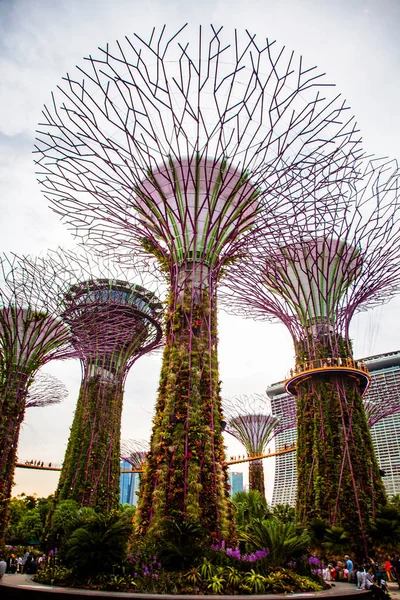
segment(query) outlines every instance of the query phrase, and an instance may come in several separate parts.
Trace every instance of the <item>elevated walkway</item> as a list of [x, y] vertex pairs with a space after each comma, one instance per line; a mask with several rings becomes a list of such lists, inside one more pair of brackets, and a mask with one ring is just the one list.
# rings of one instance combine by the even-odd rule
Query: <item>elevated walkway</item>
[[317, 379], [326, 380], [331, 375], [344, 374], [356, 380], [359, 386], [361, 395], [364, 396], [371, 384], [371, 377], [365, 363], [350, 358], [332, 357], [327, 357], [298, 364], [295, 369], [290, 371], [290, 376], [285, 380], [284, 385], [285, 391], [295, 396], [297, 395], [299, 385], [309, 379]]

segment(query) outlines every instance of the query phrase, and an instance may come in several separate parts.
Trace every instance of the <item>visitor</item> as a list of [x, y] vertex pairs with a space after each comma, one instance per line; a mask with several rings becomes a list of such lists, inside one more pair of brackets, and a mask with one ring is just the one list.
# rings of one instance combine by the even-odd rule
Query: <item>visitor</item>
[[32, 555], [32, 559], [28, 564], [26, 568], [26, 574], [31, 575], [32, 575], [36, 574], [39, 568], [39, 563], [36, 557], [33, 557], [33, 555]]
[[18, 556], [17, 561], [17, 573], [22, 573], [22, 560], [23, 560], [21, 556]]
[[11, 554], [7, 562], [7, 573], [15, 574], [17, 569], [17, 562], [16, 558], [14, 554]]
[[25, 565], [30, 553], [26, 547], [24, 550], [24, 555], [22, 561], [22, 566], [21, 573], [24, 573], [25, 567]]
[[28, 572], [30, 565], [34, 558], [32, 553], [29, 553], [29, 554], [24, 565], [24, 574]]
[[362, 568], [358, 570], [357, 571], [356, 575], [357, 579], [357, 590], [362, 590], [366, 589], [366, 580], [367, 576], [366, 565], [364, 564]]
[[400, 558], [397, 554], [392, 560], [393, 571], [392, 572], [395, 577], [400, 589]]
[[382, 585], [378, 584], [372, 573], [368, 572], [366, 576], [365, 583], [365, 589], [366, 589], [372, 592], [372, 596], [373, 600], [387, 600], [387, 598], [391, 598], [387, 588], [385, 580], [383, 579], [380, 580]]
[[348, 572], [347, 575], [347, 580], [349, 583], [354, 581], [353, 576], [353, 563], [349, 556], [347, 554], [344, 556], [346, 568]]
[[388, 582], [392, 582], [393, 580], [392, 576], [393, 566], [390, 559], [392, 558], [388, 556], [385, 562], [385, 567], [386, 579]]
[[0, 560], [0, 580], [6, 572], [7, 568], [7, 564], [5, 560], [1, 557]]

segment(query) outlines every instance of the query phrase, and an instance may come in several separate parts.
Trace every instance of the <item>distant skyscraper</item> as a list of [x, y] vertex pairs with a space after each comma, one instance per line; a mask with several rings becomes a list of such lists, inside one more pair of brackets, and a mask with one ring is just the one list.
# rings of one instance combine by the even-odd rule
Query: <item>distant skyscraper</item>
[[[379, 467], [385, 473], [383, 480], [389, 499], [392, 495], [400, 493], [400, 351], [395, 351], [362, 359], [369, 369], [372, 379], [372, 384], [364, 399], [364, 403], [367, 413], [374, 412], [373, 424], [370, 430]], [[295, 505], [297, 481], [295, 452], [276, 456], [274, 486], [272, 500], [272, 505], [285, 504]], [[291, 412], [295, 398], [284, 391], [284, 382], [278, 382], [270, 386], [266, 391], [271, 400], [272, 413], [282, 419]], [[296, 441], [296, 428], [292, 428], [279, 433], [275, 439], [275, 445], [277, 450]]]
[[400, 351], [367, 357], [364, 361], [372, 375], [372, 385], [365, 398], [365, 403], [380, 403], [379, 409], [384, 416], [371, 427], [371, 434], [379, 466], [385, 473], [383, 480], [389, 498], [395, 494], [400, 494]]
[[[275, 473], [273, 493], [271, 504], [274, 506], [278, 504], [287, 504], [294, 506], [296, 502], [297, 479], [296, 464], [296, 452], [291, 452], [276, 456], [275, 462]], [[295, 406], [296, 398], [284, 391], [284, 382], [278, 382], [267, 388], [267, 394], [271, 401], [271, 411], [282, 421], [289, 418]], [[279, 450], [296, 442], [296, 426], [286, 429], [277, 434], [275, 438], [275, 450]]]
[[[137, 492], [139, 488], [140, 478], [140, 473], [127, 473], [121, 472], [120, 477], [120, 504], [128, 504], [132, 506], [137, 506], [138, 496]], [[125, 460], [121, 460], [121, 471], [127, 470], [131, 470], [132, 466], [129, 462]]]
[[230, 491], [230, 495], [233, 496], [236, 492], [241, 491], [243, 491], [244, 488], [243, 483], [243, 472], [235, 472], [229, 471], [229, 484], [231, 487]]

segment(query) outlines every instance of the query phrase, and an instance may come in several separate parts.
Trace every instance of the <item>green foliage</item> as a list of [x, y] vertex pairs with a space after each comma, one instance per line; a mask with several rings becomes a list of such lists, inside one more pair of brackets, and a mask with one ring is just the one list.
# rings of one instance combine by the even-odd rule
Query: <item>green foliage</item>
[[225, 570], [226, 577], [228, 585], [234, 590], [238, 589], [240, 585], [241, 581], [241, 574], [239, 570], [233, 567], [229, 566], [227, 566]]
[[31, 578], [36, 582], [45, 584], [50, 585], [73, 585], [73, 573], [72, 569], [66, 568], [65, 566], [59, 565], [53, 562], [49, 562], [47, 563], [42, 563], [38, 572]]
[[262, 574], [257, 573], [251, 568], [250, 572], [246, 573], [243, 579], [243, 584], [254, 594], [261, 594], [265, 592], [266, 579]]
[[19, 522], [17, 531], [19, 539], [24, 542], [28, 542], [28, 540], [32, 539], [40, 539], [43, 529], [43, 523], [40, 512], [40, 511], [36, 508], [25, 513], [21, 518]]
[[310, 542], [312, 549], [312, 554], [316, 554], [322, 550], [322, 544], [325, 539], [326, 533], [329, 528], [329, 524], [327, 520], [319, 518], [315, 518], [310, 521], [307, 527], [310, 538]]
[[344, 552], [348, 549], [351, 543], [351, 536], [349, 532], [345, 531], [343, 527], [337, 526], [332, 526], [326, 530], [324, 541], [322, 544], [323, 548], [332, 556], [343, 556]]
[[278, 520], [284, 522], [295, 522], [295, 509], [291, 506], [287, 504], [276, 504], [272, 509], [272, 516]]
[[132, 531], [131, 524], [126, 517], [115, 514], [106, 515], [98, 514], [80, 527], [74, 530], [67, 540], [65, 550], [65, 563], [79, 575], [94, 575], [100, 571], [111, 572], [114, 565], [119, 564], [125, 559], [128, 539]]
[[246, 532], [241, 533], [240, 538], [247, 543], [252, 550], [261, 550], [268, 547], [270, 553], [268, 558], [271, 565], [282, 565], [286, 563], [289, 558], [295, 557], [305, 553], [310, 541], [307, 532], [303, 530], [299, 533], [294, 523], [290, 522], [285, 523], [274, 518], [260, 521], [255, 520], [251, 523]]
[[394, 552], [397, 553], [400, 546], [400, 507], [392, 503], [392, 502], [385, 507], [382, 507], [378, 513], [376, 518], [370, 529], [370, 536], [376, 552], [385, 554]]
[[389, 504], [396, 507], [400, 508], [400, 494], [394, 494], [390, 499]]
[[226, 580], [220, 575], [213, 575], [207, 582], [207, 588], [214, 594], [222, 594], [224, 590], [224, 586], [226, 582]]
[[306, 592], [309, 591], [319, 591], [323, 588], [321, 584], [314, 581], [307, 577], [301, 576], [291, 570], [282, 568], [277, 568], [269, 573], [269, 574], [265, 579], [265, 587], [266, 591], [276, 593]]
[[199, 567], [199, 571], [203, 579], [210, 579], [215, 573], [216, 569], [214, 565], [208, 559], [204, 557], [202, 562]]
[[122, 374], [117, 383], [111, 383], [101, 380], [100, 376], [91, 377], [82, 383], [63, 464], [57, 489], [55, 493], [55, 502], [58, 503], [63, 500], [74, 500], [80, 505], [94, 508], [100, 512], [119, 509], [120, 456], [119, 458], [121, 418], [123, 397]]
[[221, 537], [230, 542], [235, 534], [233, 523], [233, 512], [228, 489], [228, 478], [222, 429], [222, 418], [220, 384], [218, 372], [216, 306], [206, 290], [193, 295], [189, 278], [187, 287], [178, 299], [171, 292], [166, 317], [166, 335], [167, 343], [164, 350], [161, 374], [149, 453], [141, 481], [138, 510], [135, 516], [136, 534], [161, 540], [165, 519], [179, 523], [200, 521], [204, 529], [202, 542], [211, 543]]
[[246, 531], [249, 525], [255, 520], [263, 520], [268, 518], [271, 514], [264, 496], [257, 490], [251, 490], [247, 491], [240, 491], [235, 493], [232, 499], [234, 507], [234, 515], [236, 526], [239, 531]]
[[200, 543], [204, 536], [204, 529], [199, 522], [179, 522], [169, 519], [165, 519], [162, 532], [159, 541], [158, 552], [158, 556], [162, 564], [169, 570], [185, 570], [194, 565], [195, 561], [201, 556], [202, 550]]

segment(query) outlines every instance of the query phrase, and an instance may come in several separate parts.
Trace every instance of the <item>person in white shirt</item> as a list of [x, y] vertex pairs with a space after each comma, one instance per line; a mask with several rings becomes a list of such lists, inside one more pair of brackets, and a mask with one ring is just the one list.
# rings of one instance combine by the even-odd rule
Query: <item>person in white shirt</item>
[[5, 573], [7, 568], [7, 564], [2, 557], [0, 560], [0, 579], [2, 578]]

